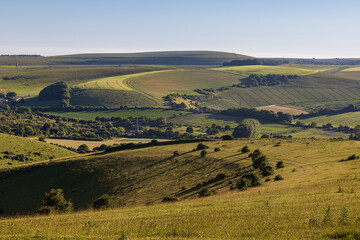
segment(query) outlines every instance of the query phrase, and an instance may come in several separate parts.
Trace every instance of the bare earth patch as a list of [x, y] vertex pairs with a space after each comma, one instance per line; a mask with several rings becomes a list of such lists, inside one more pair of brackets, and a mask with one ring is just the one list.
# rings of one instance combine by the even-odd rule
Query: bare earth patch
[[276, 113], [281, 112], [294, 115], [307, 114], [309, 112], [298, 109], [289, 107], [280, 106], [276, 105], [267, 105], [269, 106], [264, 106], [258, 107], [255, 109], [262, 110], [266, 110], [276, 112]]

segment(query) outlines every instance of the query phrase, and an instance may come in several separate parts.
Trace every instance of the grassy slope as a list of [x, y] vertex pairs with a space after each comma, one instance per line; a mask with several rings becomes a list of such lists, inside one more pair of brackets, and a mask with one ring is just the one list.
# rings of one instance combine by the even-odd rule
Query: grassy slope
[[[72, 86], [78, 84], [97, 78], [113, 76], [159, 70], [167, 69], [170, 67], [162, 66], [143, 66], [138, 66], [107, 67], [86, 67], [78, 68], [80, 67], [68, 68], [53, 68], [35, 69], [31, 71], [26, 70], [14, 73], [0, 73], [0, 90], [5, 90], [9, 88], [21, 95], [26, 96], [28, 95], [35, 96], [45, 87], [53, 83], [60, 81], [65, 81]], [[11, 77], [22, 76], [24, 79], [12, 80], [2, 80], [4, 76]]]
[[241, 75], [248, 76], [252, 74], [262, 75], [273, 74], [295, 75], [307, 75], [312, 74], [317, 72], [318, 71], [311, 70], [292, 67], [272, 66], [254, 65], [250, 65], [252, 66], [237, 66], [229, 67], [213, 68], [213, 70], [222, 71]]
[[[242, 166], [247, 166], [251, 162], [236, 150], [247, 144], [252, 150], [259, 148], [268, 156], [272, 164], [279, 160], [285, 161], [285, 168], [275, 171], [286, 180], [265, 182], [262, 186], [241, 192], [237, 190], [229, 192], [227, 182], [231, 179], [234, 183], [237, 178], [233, 175], [224, 182], [214, 187], [222, 194], [207, 198], [182, 201], [178, 203], [149, 206], [130, 207], [100, 212], [84, 212], [56, 216], [15, 218], [3, 219], [0, 223], [0, 236], [17, 237], [59, 239], [71, 237], [93, 239], [118, 239], [122, 237], [134, 238], [171, 239], [335, 239], [334, 233], [357, 234], [360, 230], [357, 220], [360, 213], [359, 193], [360, 185], [358, 177], [360, 173], [360, 161], [339, 162], [339, 160], [356, 152], [360, 147], [360, 143], [355, 141], [285, 140], [268, 139], [270, 140], [243, 140], [206, 143], [212, 147], [220, 146], [221, 152], [209, 154], [205, 159], [196, 158], [193, 152], [179, 156], [176, 160], [168, 157], [175, 148], [182, 153], [191, 149], [194, 144], [181, 146], [159, 147], [113, 154], [97, 160], [69, 162], [31, 169], [27, 169], [2, 178], [1, 191], [11, 199], [13, 205], [18, 204], [22, 207], [36, 207], [41, 198], [41, 193], [51, 187], [65, 187], [65, 195], [78, 204], [80, 200], [87, 201], [106, 191], [117, 193], [120, 199], [127, 199], [127, 203], [158, 202], [164, 195], [182, 193], [181, 186], [189, 188], [222, 172], [229, 174], [239, 171]], [[39, 176], [46, 176], [47, 182], [38, 180], [30, 184], [29, 179], [39, 179]], [[328, 207], [330, 207], [329, 221], [323, 224]], [[6, 212], [9, 208], [4, 199], [0, 202]], [[346, 225], [341, 224], [341, 213], [345, 207], [347, 213], [342, 215]], [[22, 195], [27, 196], [28, 202], [21, 202]], [[28, 185], [32, 184], [31, 195], [27, 191]], [[339, 185], [343, 191], [338, 193]], [[280, 146], [273, 146], [280, 141]], [[123, 158], [126, 153], [128, 160]]]
[[[41, 142], [11, 135], [4, 134], [0, 133], [0, 168], [9, 168], [13, 166], [17, 166], [29, 163], [33, 163], [39, 161], [47, 160], [51, 157], [52, 158], [59, 158], [68, 156], [75, 155], [75, 153], [62, 148]], [[23, 154], [31, 160], [24, 162], [8, 159], [10, 158], [4, 158], [5, 155], [9, 155], [4, 153], [6, 151], [14, 153], [8, 156], [12, 157], [19, 154]], [[33, 153], [41, 153], [40, 156]]]
[[136, 77], [131, 79], [131, 83], [134, 88], [147, 93], [159, 99], [164, 96], [170, 93], [178, 91], [189, 91], [200, 88], [217, 88], [231, 85], [239, 82], [240, 77], [236, 75], [232, 74], [213, 71], [205, 69], [184, 69], [182, 70], [178, 70], [155, 74], [147, 75]]
[[330, 123], [334, 126], [336, 126], [336, 127], [340, 125], [354, 127], [358, 125], [360, 125], [360, 112], [348, 112], [350, 113], [345, 113], [334, 115], [328, 115], [316, 117], [314, 117], [302, 120], [306, 123], [310, 123], [314, 122], [318, 123], [319, 126], [325, 124]]
[[288, 86], [261, 87], [249, 88], [232, 88], [229, 90], [218, 93], [218, 95], [221, 99], [212, 100], [206, 103], [206, 105], [215, 108], [244, 107], [255, 107], [275, 104], [282, 105], [293, 103], [318, 102], [323, 102], [339, 100], [351, 100], [360, 99], [360, 95], [357, 89], [360, 88], [360, 81], [331, 74], [318, 73], [312, 75], [302, 76], [296, 79]]

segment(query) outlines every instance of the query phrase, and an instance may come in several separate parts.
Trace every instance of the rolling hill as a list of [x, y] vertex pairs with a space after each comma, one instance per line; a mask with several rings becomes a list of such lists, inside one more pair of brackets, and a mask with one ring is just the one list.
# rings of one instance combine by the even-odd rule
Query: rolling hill
[[[35, 238], [58, 239], [67, 238], [112, 239], [138, 238], [173, 239], [286, 239], [290, 236], [294, 239], [355, 239], [360, 230], [358, 223], [359, 208], [358, 193], [360, 188], [359, 175], [360, 160], [339, 161], [355, 153], [360, 146], [358, 141], [290, 140], [263, 139], [257, 140], [215, 141], [204, 143], [209, 146], [207, 157], [200, 158], [198, 151], [193, 152], [194, 143], [169, 146], [153, 147], [82, 158], [72, 161], [59, 161], [0, 174], [0, 193], [7, 198], [0, 198], [0, 205], [5, 214], [33, 212], [38, 208], [44, 193], [51, 188], [59, 187], [65, 189], [65, 197], [71, 198], [77, 209], [88, 208], [93, 200], [104, 193], [109, 193], [120, 208], [97, 212], [89, 211], [58, 215], [3, 218], [0, 222], [0, 236], [7, 238]], [[237, 150], [246, 145], [252, 150], [259, 149], [267, 156], [272, 165], [281, 160], [286, 167], [275, 170], [275, 175], [280, 174], [285, 180], [275, 182], [272, 176], [268, 182], [263, 177], [261, 186], [242, 191], [229, 189], [249, 167], [251, 162], [246, 153], [242, 154]], [[207, 198], [198, 198], [199, 191], [206, 187], [217, 190], [218, 194]], [[167, 195], [178, 196], [182, 201], [169, 204], [158, 204]], [[224, 179], [216, 178], [219, 173], [226, 174]], [[220, 152], [212, 152], [213, 147], [220, 147]], [[179, 156], [173, 157], [174, 150], [179, 151]]]
[[31, 140], [26, 138], [0, 133], [0, 169], [23, 165], [30, 164], [37, 162], [51, 159], [55, 159], [69, 156], [78, 155], [73, 152], [60, 147], [59, 147], [35, 140]]

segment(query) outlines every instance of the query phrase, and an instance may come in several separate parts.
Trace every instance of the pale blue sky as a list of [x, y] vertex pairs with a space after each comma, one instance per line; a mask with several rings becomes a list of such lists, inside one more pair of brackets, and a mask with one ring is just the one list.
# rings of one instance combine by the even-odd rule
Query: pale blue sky
[[360, 57], [360, 1], [351, 0], [214, 0], [94, 0], [0, 0], [0, 54], [32, 54], [53, 55], [95, 52], [130, 52], [176, 50], [213, 50], [233, 52], [260, 57]]

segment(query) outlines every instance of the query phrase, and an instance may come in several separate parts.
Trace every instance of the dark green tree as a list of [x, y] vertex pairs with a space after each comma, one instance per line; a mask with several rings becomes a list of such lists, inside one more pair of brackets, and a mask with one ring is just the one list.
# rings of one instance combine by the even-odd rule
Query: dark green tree
[[260, 129], [261, 125], [259, 121], [255, 119], [244, 119], [234, 130], [232, 134], [235, 138], [259, 138], [260, 136]]

